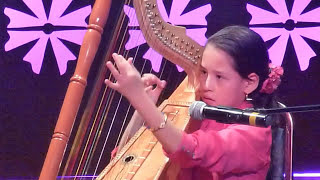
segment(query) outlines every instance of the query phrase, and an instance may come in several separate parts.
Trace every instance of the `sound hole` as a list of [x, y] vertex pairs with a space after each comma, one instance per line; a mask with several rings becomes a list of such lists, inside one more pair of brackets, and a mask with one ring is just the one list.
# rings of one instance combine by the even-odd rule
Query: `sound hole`
[[134, 160], [136, 158], [132, 155], [130, 155], [126, 156], [123, 160], [124, 160], [124, 162], [128, 163]]

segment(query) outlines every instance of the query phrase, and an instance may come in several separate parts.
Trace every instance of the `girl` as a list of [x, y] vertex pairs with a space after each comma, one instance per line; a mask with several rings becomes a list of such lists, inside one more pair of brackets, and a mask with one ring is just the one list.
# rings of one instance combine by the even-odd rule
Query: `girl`
[[[250, 180], [265, 179], [270, 165], [271, 138], [271, 127], [265, 128], [234, 124], [223, 124], [210, 120], [203, 120], [199, 130], [190, 135], [172, 126], [155, 106], [155, 98], [164, 86], [164, 82], [154, 76], [147, 75], [148, 78], [142, 78], [132, 64], [132, 59], [127, 60], [118, 54], [113, 54], [117, 69], [110, 61], [106, 64], [115, 78], [115, 84], [106, 79], [105, 84], [118, 91], [128, 99], [141, 116], [162, 145], [167, 156], [172, 160], [180, 164], [182, 168], [179, 175], [179, 179], [203, 179]], [[269, 75], [269, 58], [264, 42], [260, 36], [246, 27], [238, 26], [230, 26], [219, 31], [208, 39], [198, 71], [196, 92], [198, 97], [207, 104], [211, 106], [219, 105], [240, 108], [268, 108], [274, 105], [272, 93], [279, 84], [283, 71], [278, 69]], [[145, 91], [145, 85], [157, 85], [157, 92], [153, 94]], [[250, 97], [252, 101], [246, 101]]]

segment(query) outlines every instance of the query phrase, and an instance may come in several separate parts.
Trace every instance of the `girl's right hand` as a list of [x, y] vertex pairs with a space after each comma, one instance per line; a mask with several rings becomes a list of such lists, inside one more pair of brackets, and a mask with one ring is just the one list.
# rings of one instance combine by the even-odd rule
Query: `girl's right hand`
[[109, 60], [106, 64], [107, 68], [110, 70], [116, 81], [117, 82], [112, 82], [108, 79], [105, 80], [105, 84], [111, 88], [118, 91], [119, 92], [123, 95], [130, 101], [135, 101], [133, 102], [139, 101], [139, 96], [136, 96], [142, 93], [144, 93], [144, 84], [141, 78], [140, 74], [133, 65], [132, 61], [132, 57], [127, 60], [122, 56], [115, 53], [112, 54], [116, 65], [112, 64]]

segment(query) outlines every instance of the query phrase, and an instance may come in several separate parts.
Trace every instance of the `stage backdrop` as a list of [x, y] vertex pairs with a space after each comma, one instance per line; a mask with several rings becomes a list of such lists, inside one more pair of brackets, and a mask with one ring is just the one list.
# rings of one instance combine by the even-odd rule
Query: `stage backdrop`
[[[94, 0], [1, 0], [0, 5], [0, 171], [0, 178], [27, 177], [38, 178], [48, 148], [70, 78], [74, 72], [79, 51]], [[320, 104], [320, 56], [320, 1], [316, 0], [174, 0], [158, 0], [164, 4], [160, 9], [164, 19], [172, 24], [186, 27], [188, 36], [203, 45], [208, 37], [225, 26], [238, 24], [247, 26], [261, 35], [267, 44], [272, 62], [283, 67], [285, 72], [281, 86], [278, 92], [280, 100], [288, 106]], [[293, 169], [294, 173], [313, 172], [320, 172], [320, 112], [308, 112], [293, 114], [294, 122]], [[138, 45], [144, 46], [144, 51], [141, 55], [141, 61], [145, 62], [152, 72], [159, 75], [165, 63], [169, 63], [160, 55], [148, 47], [137, 28], [138, 24], [134, 23], [135, 17], [132, 10], [132, 5], [124, 6], [114, 0], [112, 14], [124, 10], [127, 15], [127, 19], [130, 35], [126, 42], [126, 50], [136, 49]], [[96, 78], [96, 70], [102, 66], [102, 55], [98, 56], [92, 66], [88, 80], [88, 91]], [[185, 75], [181, 68], [174, 66], [169, 75], [182, 80]], [[103, 38], [106, 43], [110, 38], [109, 28], [113, 28], [113, 21], [108, 21]], [[86, 92], [85, 100], [90, 93]], [[143, 64], [137, 62], [137, 67]]]

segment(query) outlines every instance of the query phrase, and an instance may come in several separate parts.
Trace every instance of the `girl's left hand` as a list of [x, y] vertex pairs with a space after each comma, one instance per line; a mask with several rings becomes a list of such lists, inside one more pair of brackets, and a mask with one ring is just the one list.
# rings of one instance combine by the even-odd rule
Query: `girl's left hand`
[[116, 68], [109, 60], [106, 64], [106, 65], [111, 72], [114, 77], [116, 81], [114, 83], [107, 79], [105, 80], [105, 84], [115, 90], [116, 90], [126, 97], [129, 101], [134, 100], [137, 96], [137, 94], [140, 94], [144, 92], [144, 85], [140, 74], [133, 65], [132, 62], [132, 58], [129, 58], [128, 61], [122, 56], [115, 53], [112, 54], [116, 65]]
[[145, 90], [146, 92], [153, 101], [155, 103], [157, 103], [157, 101], [162, 91], [165, 87], [166, 85], [166, 81], [162, 80], [161, 80], [156, 76], [154, 74], [148, 73], [147, 74], [143, 74], [141, 80], [142, 78], [143, 84], [144, 82]]

